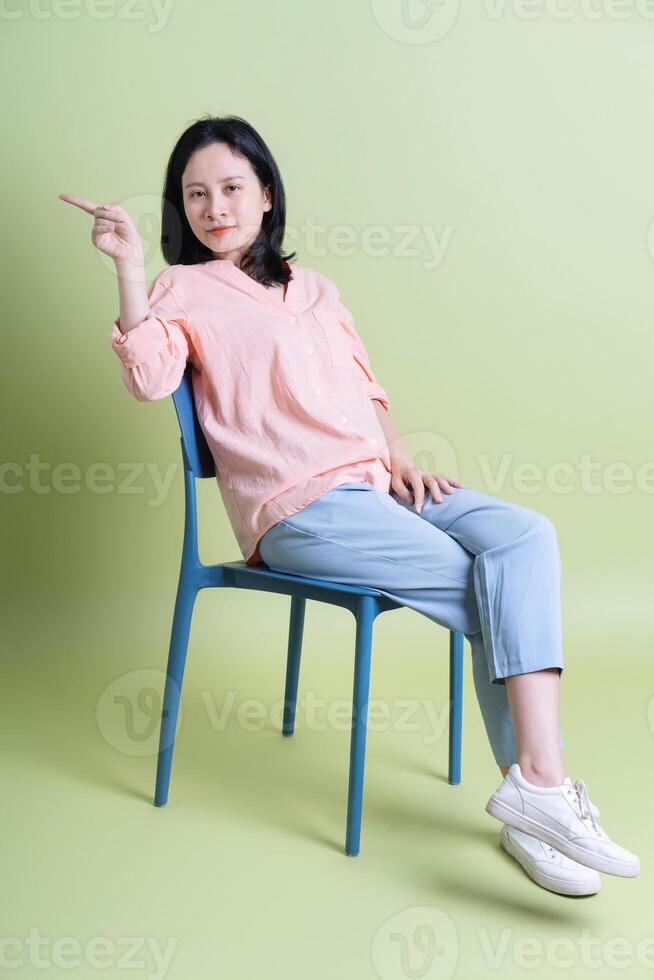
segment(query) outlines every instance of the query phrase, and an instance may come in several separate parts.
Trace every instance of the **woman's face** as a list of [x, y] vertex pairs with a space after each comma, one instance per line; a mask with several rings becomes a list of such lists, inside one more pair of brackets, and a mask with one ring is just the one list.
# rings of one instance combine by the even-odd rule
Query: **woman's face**
[[[195, 236], [212, 251], [215, 259], [229, 259], [237, 266], [260, 230], [263, 214], [271, 209], [272, 201], [269, 192], [261, 187], [257, 176], [247, 158], [235, 155], [226, 143], [214, 143], [193, 152], [182, 175], [182, 192], [186, 217]], [[229, 228], [221, 233], [210, 232], [218, 226]]]

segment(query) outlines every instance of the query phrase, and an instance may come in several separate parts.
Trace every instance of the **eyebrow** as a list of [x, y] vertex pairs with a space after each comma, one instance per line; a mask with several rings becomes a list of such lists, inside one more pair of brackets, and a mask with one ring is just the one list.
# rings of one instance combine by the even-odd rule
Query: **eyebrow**
[[[247, 179], [240, 175], [233, 175], [228, 177], [223, 178], [223, 179], [220, 183], [230, 180], [239, 179]], [[197, 182], [191, 182], [184, 185], [186, 189], [193, 186], [204, 186], [202, 182], [195, 181]]]

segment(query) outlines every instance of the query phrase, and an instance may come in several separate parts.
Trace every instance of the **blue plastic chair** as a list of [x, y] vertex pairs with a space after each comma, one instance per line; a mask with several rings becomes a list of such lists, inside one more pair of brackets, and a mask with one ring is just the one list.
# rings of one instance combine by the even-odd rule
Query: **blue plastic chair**
[[[350, 609], [356, 620], [353, 698], [345, 854], [356, 856], [360, 848], [367, 710], [368, 705], [373, 622], [381, 612], [404, 607], [375, 589], [355, 587], [302, 576], [276, 572], [265, 566], [248, 566], [241, 560], [206, 566], [199, 560], [195, 478], [215, 478], [214, 462], [197, 417], [192, 386], [192, 365], [188, 364], [181, 383], [172, 396], [181, 432], [181, 446], [184, 466], [185, 520], [180, 574], [174, 611], [162, 711], [154, 804], [161, 807], [167, 803], [179, 705], [194, 602], [200, 589], [214, 587], [247, 589], [291, 596], [282, 735], [293, 735], [294, 727], [306, 600], [311, 599]], [[463, 671], [463, 633], [450, 630], [449, 784], [459, 784], [461, 779], [462, 697]]]

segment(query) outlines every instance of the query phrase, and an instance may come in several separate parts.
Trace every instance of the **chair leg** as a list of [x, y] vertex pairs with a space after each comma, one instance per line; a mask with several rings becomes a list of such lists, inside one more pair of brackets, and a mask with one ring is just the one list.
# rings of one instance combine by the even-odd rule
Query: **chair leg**
[[173, 621], [162, 710], [154, 806], [163, 806], [167, 803], [174, 745], [183, 676], [194, 605], [198, 590], [195, 583], [180, 580], [176, 600]]
[[463, 707], [463, 634], [458, 631], [450, 630], [450, 704], [449, 727], [449, 767], [448, 780], [450, 784], [459, 784], [461, 780], [462, 717]]
[[360, 845], [366, 738], [372, 640], [372, 628], [375, 616], [375, 602], [374, 597], [365, 596], [360, 599], [356, 614], [356, 630], [352, 725], [350, 751], [350, 762], [345, 853], [349, 856], [355, 856], [359, 853]]
[[294, 729], [303, 632], [306, 598], [294, 596], [291, 599], [291, 607], [286, 674], [282, 734], [289, 736], [293, 734]]

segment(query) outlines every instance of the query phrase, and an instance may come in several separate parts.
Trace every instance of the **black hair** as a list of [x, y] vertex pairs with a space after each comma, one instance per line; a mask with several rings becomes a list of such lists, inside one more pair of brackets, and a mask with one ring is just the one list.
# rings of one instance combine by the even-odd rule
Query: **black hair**
[[237, 116], [212, 116], [208, 115], [197, 120], [181, 134], [171, 154], [166, 168], [162, 204], [161, 249], [167, 264], [192, 265], [212, 260], [216, 256], [193, 233], [185, 213], [182, 192], [182, 175], [191, 156], [197, 149], [219, 142], [227, 144], [235, 154], [248, 159], [262, 187], [270, 190], [272, 207], [263, 216], [259, 233], [242, 258], [239, 268], [262, 285], [286, 284], [292, 275], [288, 262], [297, 256], [295, 252], [284, 255], [281, 249], [285, 232], [286, 210], [284, 187], [279, 169], [264, 140], [247, 121]]

